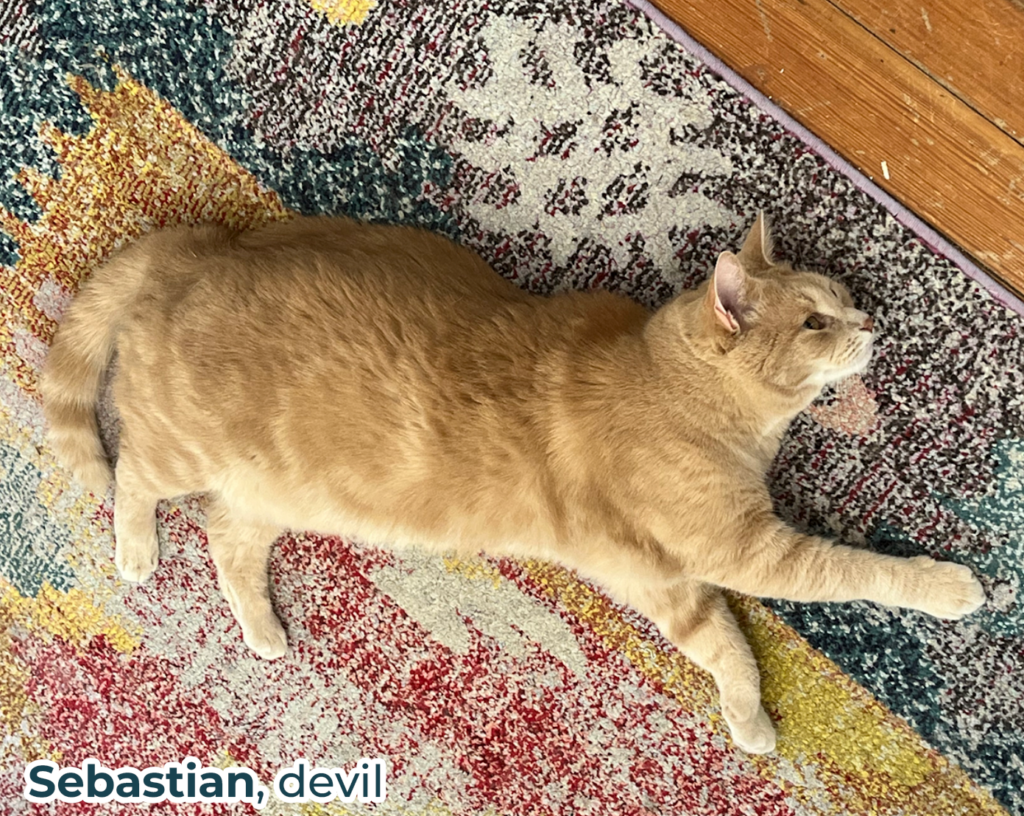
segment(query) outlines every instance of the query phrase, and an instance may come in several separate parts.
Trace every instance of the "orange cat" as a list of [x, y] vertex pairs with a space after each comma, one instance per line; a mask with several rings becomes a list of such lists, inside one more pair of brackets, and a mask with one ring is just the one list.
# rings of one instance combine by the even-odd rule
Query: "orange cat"
[[104, 492], [112, 476], [97, 435], [95, 404], [101, 375], [115, 348], [120, 358], [113, 391], [123, 424], [115, 492], [116, 565], [125, 579], [142, 582], [158, 565], [154, 505], [162, 497], [208, 492], [208, 539], [219, 582], [251, 648], [269, 660], [286, 652], [286, 636], [268, 597], [267, 563], [273, 541], [286, 528], [352, 536], [371, 542], [555, 560], [589, 577], [650, 617], [682, 652], [714, 675], [735, 744], [750, 752], [772, 751], [776, 734], [760, 703], [759, 668], [724, 599], [722, 589], [799, 601], [870, 600], [956, 619], [980, 607], [985, 594], [968, 568], [923, 557], [900, 559], [835, 544], [788, 528], [773, 512], [764, 476], [790, 421], [829, 383], [864, 369], [871, 355], [873, 323], [838, 282], [773, 262], [765, 222], [759, 218], [739, 255], [722, 253], [711, 281], [653, 312], [605, 291], [534, 297], [503, 280], [472, 252], [421, 230], [324, 218], [299, 218], [240, 235], [215, 226], [151, 233], [97, 271], [84, 286], [56, 336], [41, 384], [51, 443], [62, 460], [93, 491]]

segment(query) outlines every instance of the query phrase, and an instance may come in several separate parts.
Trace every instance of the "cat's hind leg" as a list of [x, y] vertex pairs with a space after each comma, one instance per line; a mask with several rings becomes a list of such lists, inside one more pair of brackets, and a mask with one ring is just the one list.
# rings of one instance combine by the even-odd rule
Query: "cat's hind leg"
[[115, 472], [114, 527], [115, 541], [115, 563], [121, 577], [128, 581], [139, 582], [146, 580], [156, 568], [159, 557], [159, 549], [156, 525], [156, 505], [161, 496], [153, 492], [140, 476], [140, 470], [133, 461], [129, 452], [122, 450]]
[[287, 649], [287, 636], [272, 607], [269, 591], [268, 564], [273, 543], [282, 532], [280, 528], [246, 519], [234, 511], [218, 496], [211, 496], [207, 506], [207, 533], [209, 549], [217, 571], [219, 586], [242, 629], [244, 642], [262, 658], [269, 660], [283, 656]]

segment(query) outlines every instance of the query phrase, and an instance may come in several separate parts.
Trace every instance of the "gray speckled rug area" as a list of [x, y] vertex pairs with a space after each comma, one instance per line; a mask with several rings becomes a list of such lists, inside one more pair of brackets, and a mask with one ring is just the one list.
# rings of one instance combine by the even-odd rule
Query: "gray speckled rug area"
[[[350, 767], [362, 756], [386, 759], [388, 795], [376, 812], [446, 814], [1024, 814], [1022, 575], [1024, 553], [1024, 453], [1022, 319], [936, 251], [799, 137], [741, 95], [638, 11], [621, 2], [256, 1], [0, 0], [0, 347], [0, 729], [0, 798], [8, 812], [57, 809], [25, 801], [23, 770], [34, 760], [148, 768], [194, 756], [204, 766], [248, 766], [266, 784], [300, 757], [326, 767]], [[864, 604], [799, 606], [740, 600], [736, 606], [761, 661], [766, 702], [780, 732], [778, 752], [756, 759], [736, 752], [727, 738], [710, 680], [676, 653], [648, 623], [565, 572], [543, 564], [435, 559], [299, 534], [282, 537], [273, 564], [274, 593], [293, 647], [284, 659], [266, 664], [250, 656], [215, 584], [198, 498], [163, 504], [160, 514], [163, 561], [151, 582], [134, 587], [117, 579], [112, 560], [111, 502], [72, 485], [45, 445], [35, 380], [53, 332], [81, 279], [116, 246], [157, 225], [211, 220], [245, 227], [300, 212], [337, 212], [434, 228], [477, 250], [503, 275], [540, 294], [572, 287], [611, 287], [652, 306], [706, 277], [719, 250], [733, 248], [762, 207], [777, 225], [779, 255], [844, 280], [881, 328], [870, 371], [830, 392], [794, 424], [770, 477], [779, 512], [803, 528], [885, 552], [930, 554], [969, 564], [983, 577], [990, 603], [959, 624]], [[322, 812], [272, 797], [267, 812]], [[118, 810], [110, 803], [61, 806], [90, 813]], [[195, 806], [166, 801], [164, 810], [189, 813]]]

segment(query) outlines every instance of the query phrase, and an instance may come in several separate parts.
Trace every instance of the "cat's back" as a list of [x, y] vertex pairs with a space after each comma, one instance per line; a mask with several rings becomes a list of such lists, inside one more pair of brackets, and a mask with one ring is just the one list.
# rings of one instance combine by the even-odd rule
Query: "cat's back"
[[310, 307], [336, 305], [377, 297], [418, 302], [435, 309], [456, 302], [481, 309], [524, 300], [528, 296], [496, 274], [478, 255], [446, 238], [420, 229], [393, 225], [366, 224], [340, 217], [298, 217], [241, 233], [215, 225], [174, 228], [151, 233], [140, 240], [137, 252], [148, 268], [142, 293], [148, 312], [139, 317], [157, 317], [161, 310], [175, 309], [178, 319], [186, 309], [197, 311], [265, 302], [270, 308], [285, 306], [291, 297], [304, 298]]
[[605, 292], [541, 298], [513, 287], [471, 251], [420, 230], [362, 225], [339, 219], [297, 219], [250, 233], [181, 232], [156, 238], [164, 261], [155, 265], [148, 296], [139, 298], [136, 319], [121, 343], [124, 358], [117, 401], [132, 425], [160, 442], [165, 459], [169, 439], [180, 440], [182, 463], [190, 450], [202, 449], [207, 456], [192, 469], [203, 472], [203, 485], [226, 489], [225, 474], [248, 473], [246, 485], [269, 478], [294, 507], [339, 506], [343, 500], [415, 509], [425, 529], [450, 530], [475, 518], [492, 527], [507, 517], [510, 531], [525, 517], [547, 518], [555, 511], [539, 510], [556, 501], [548, 460], [554, 392], [566, 390], [577, 356], [599, 353], [618, 338], [637, 333], [647, 313], [640, 306]]
[[496, 274], [480, 256], [443, 236], [422, 229], [397, 225], [367, 224], [340, 217], [298, 217], [289, 221], [275, 223], [258, 230], [237, 235], [232, 242], [232, 252], [251, 269], [257, 280], [265, 274], [275, 275], [286, 269], [294, 269], [303, 281], [329, 285], [341, 297], [386, 295], [392, 298], [444, 303], [458, 302], [486, 307], [508, 301], [521, 302], [529, 296]]
[[509, 316], [529, 313], [532, 297], [500, 277], [475, 253], [428, 231], [400, 226], [363, 224], [343, 217], [298, 217], [241, 233], [217, 226], [183, 227], [149, 234], [132, 250], [146, 267], [145, 278], [125, 324], [133, 346], [150, 349], [149, 359], [173, 358], [180, 363], [186, 359], [200, 376], [204, 367], [287, 367], [342, 348], [368, 362], [423, 347], [461, 345], [495, 316], [515, 327], [521, 320], [506, 321]]
[[644, 320], [645, 310], [623, 298], [601, 292], [544, 298], [527, 293], [502, 278], [479, 255], [440, 236], [419, 229], [358, 223], [344, 218], [299, 217], [240, 234], [218, 227], [182, 228], [150, 234], [139, 244], [148, 271], [120, 340], [126, 393], [129, 380], [148, 388], [133, 400], [185, 403], [239, 422], [258, 422], [286, 407], [297, 416], [306, 412], [305, 404], [345, 404], [352, 426], [359, 417], [383, 432], [414, 421], [444, 435], [443, 425], [469, 425], [485, 415], [502, 416], [510, 426], [509, 405], [535, 405], [550, 386], [544, 374], [581, 344], [601, 343]]

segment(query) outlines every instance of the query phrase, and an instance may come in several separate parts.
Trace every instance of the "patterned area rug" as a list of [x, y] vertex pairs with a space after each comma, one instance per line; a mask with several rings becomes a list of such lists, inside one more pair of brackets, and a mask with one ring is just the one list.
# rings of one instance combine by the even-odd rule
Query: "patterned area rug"
[[[617, 0], [449, 0], [430, 4], [408, 0], [89, 0], [0, 0], [0, 348], [0, 803], [5, 814], [58, 807], [25, 802], [23, 771], [32, 760], [149, 768], [195, 756], [205, 766], [248, 766], [266, 782], [301, 757], [324, 767], [351, 767], [361, 756], [386, 759], [388, 797], [373, 812], [411, 814], [1024, 814], [1024, 658], [1020, 593], [1024, 559], [1024, 361], [1021, 318], [907, 228], [808, 145], [729, 86], [640, 12]], [[795, 423], [771, 475], [778, 511], [801, 527], [890, 553], [928, 553], [974, 566], [991, 599], [981, 612], [958, 624], [864, 604], [802, 606], [737, 599], [734, 604], [761, 662], [767, 706], [780, 731], [777, 753], [751, 758], [731, 748], [710, 678], [686, 662], [646, 621], [560, 569], [538, 563], [437, 559], [297, 533], [280, 539], [273, 563], [273, 589], [293, 646], [286, 658], [267, 664], [250, 655], [217, 587], [204, 542], [202, 502], [192, 498], [160, 506], [162, 561], [152, 581], [136, 587], [117, 580], [112, 558], [112, 504], [71, 484], [44, 443], [36, 379], [51, 336], [80, 280], [117, 246], [158, 225], [211, 220], [244, 227], [302, 212], [335, 212], [429, 227], [477, 250], [510, 280], [541, 294], [571, 287], [609, 287], [653, 306], [706, 277], [718, 251], [734, 247], [760, 207], [777, 225], [780, 256], [845, 280], [882, 329], [877, 356], [868, 373], [830, 392]], [[284, 804], [273, 798], [263, 812], [364, 812], [358, 804]], [[113, 813], [112, 804], [60, 805], [60, 812]], [[239, 804], [203, 806], [204, 812], [252, 812]], [[163, 804], [164, 811], [196, 813], [200, 806]]]

